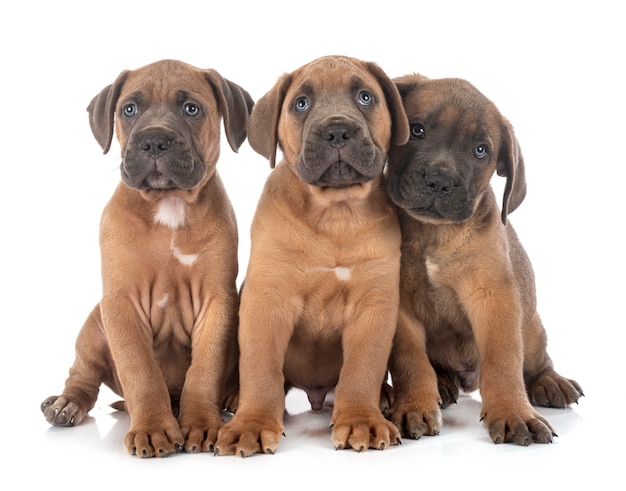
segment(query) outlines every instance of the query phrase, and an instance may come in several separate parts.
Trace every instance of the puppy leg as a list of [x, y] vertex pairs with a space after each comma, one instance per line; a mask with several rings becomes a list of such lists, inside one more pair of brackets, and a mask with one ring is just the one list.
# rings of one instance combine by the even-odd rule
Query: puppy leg
[[401, 307], [389, 365], [392, 378], [393, 390], [393, 405], [387, 417], [397, 426], [403, 437], [418, 439], [424, 435], [438, 435], [442, 425], [442, 418], [440, 408], [441, 400], [437, 385], [437, 376], [427, 356], [424, 326], [406, 309]]
[[370, 448], [383, 449], [400, 443], [400, 434], [396, 426], [385, 419], [380, 409], [380, 388], [387, 371], [387, 363], [391, 349], [397, 316], [393, 309], [393, 303], [388, 300], [388, 294], [374, 291], [361, 302], [368, 307], [356, 313], [344, 330], [342, 340], [344, 360], [335, 392], [335, 401], [331, 424], [333, 445], [338, 449], [351, 447], [359, 452]]
[[547, 352], [547, 337], [539, 316], [536, 311], [531, 321], [524, 329], [524, 376], [526, 387], [531, 403], [537, 406], [563, 408], [575, 402], [584, 395], [581, 387], [576, 381], [563, 377], [554, 370], [552, 362]]
[[239, 363], [240, 387], [237, 411], [231, 420], [220, 429], [215, 447], [215, 455], [238, 455], [246, 457], [256, 453], [274, 454], [284, 433], [283, 418], [285, 407], [285, 382], [283, 369], [286, 351], [292, 334], [300, 299], [294, 298], [283, 302], [268, 298], [262, 294], [273, 289], [264, 285], [255, 285], [253, 279], [248, 277], [242, 293], [239, 328], [240, 364]]
[[183, 448], [184, 441], [178, 422], [172, 412], [169, 392], [159, 366], [156, 362], [152, 348], [152, 329], [143, 324], [130, 300], [125, 297], [117, 296], [104, 296], [101, 303], [102, 318], [107, 334], [112, 356], [116, 366], [125, 401], [131, 420], [130, 428], [124, 440], [128, 452], [141, 457], [166, 456]]
[[461, 293], [461, 300], [468, 314], [481, 357], [481, 369], [480, 388], [483, 405], [481, 417], [494, 443], [511, 442], [525, 446], [531, 443], [550, 443], [556, 434], [548, 421], [533, 409], [526, 394], [523, 377], [523, 346], [521, 322], [521, 311], [516, 290], [504, 281], [498, 281], [499, 288], [489, 289], [479, 288], [473, 291]]
[[76, 341], [76, 357], [65, 384], [62, 395], [48, 397], [41, 405], [41, 409], [47, 421], [51, 424], [57, 426], [74, 426], [80, 424], [95, 404], [101, 383], [105, 382], [115, 390], [113, 373], [114, 373], [113, 363], [100, 317], [100, 308], [98, 304], [88, 317], [80, 331]]
[[192, 363], [187, 372], [181, 398], [180, 425], [185, 441], [184, 451], [193, 453], [200, 451], [213, 451], [219, 428], [224, 424], [221, 415], [224, 384], [227, 373], [230, 353], [236, 327], [236, 307], [230, 300], [234, 295], [227, 295], [222, 299], [214, 299], [204, 318], [199, 321], [197, 330], [192, 334]]

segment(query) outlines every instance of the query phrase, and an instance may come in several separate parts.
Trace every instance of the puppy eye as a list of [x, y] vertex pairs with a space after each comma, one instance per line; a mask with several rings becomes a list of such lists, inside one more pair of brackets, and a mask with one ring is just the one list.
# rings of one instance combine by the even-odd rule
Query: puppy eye
[[128, 103], [130, 104], [126, 104], [123, 108], [123, 112], [125, 116], [129, 117], [133, 117], [137, 115], [138, 114], [138, 110], [136, 104], [132, 103]]
[[306, 111], [309, 107], [310, 103], [308, 97], [304, 96], [303, 96], [296, 98], [294, 105], [296, 112], [302, 112]]
[[487, 154], [487, 148], [486, 146], [481, 144], [477, 146], [474, 150], [474, 156], [479, 159], [483, 159]]
[[412, 136], [422, 139], [425, 138], [425, 130], [424, 126], [420, 123], [415, 123], [410, 125], [410, 128]]
[[358, 102], [362, 105], [366, 106], [370, 106], [373, 102], [373, 98], [372, 94], [368, 91], [363, 90], [358, 93]]
[[196, 116], [200, 113], [200, 109], [196, 104], [192, 103], [186, 103], [184, 106], [184, 112], [189, 116]]

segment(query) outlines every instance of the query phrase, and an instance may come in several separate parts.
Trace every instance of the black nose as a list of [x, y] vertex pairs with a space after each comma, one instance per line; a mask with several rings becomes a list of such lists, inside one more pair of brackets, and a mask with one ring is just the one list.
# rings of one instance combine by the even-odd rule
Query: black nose
[[139, 147], [142, 151], [151, 155], [156, 156], [169, 149], [172, 143], [171, 137], [162, 133], [148, 133], [141, 138], [139, 142]]
[[434, 196], [438, 197], [442, 196], [451, 192], [454, 186], [454, 181], [449, 177], [435, 172], [427, 174], [424, 178], [424, 182], [430, 191]]
[[334, 123], [327, 126], [323, 132], [321, 136], [333, 146], [339, 148], [343, 146], [347, 143], [347, 140], [351, 139], [353, 135], [353, 128], [349, 125], [342, 123]]

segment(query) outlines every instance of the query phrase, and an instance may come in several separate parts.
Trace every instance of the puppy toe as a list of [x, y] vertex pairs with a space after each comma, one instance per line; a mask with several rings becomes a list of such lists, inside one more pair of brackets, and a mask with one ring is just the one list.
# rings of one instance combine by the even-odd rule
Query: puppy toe
[[81, 409], [79, 405], [63, 397], [57, 396], [51, 396], [42, 402], [40, 408], [46, 419], [49, 423], [55, 426], [69, 427], [77, 425], [81, 423], [87, 414], [85, 410]]

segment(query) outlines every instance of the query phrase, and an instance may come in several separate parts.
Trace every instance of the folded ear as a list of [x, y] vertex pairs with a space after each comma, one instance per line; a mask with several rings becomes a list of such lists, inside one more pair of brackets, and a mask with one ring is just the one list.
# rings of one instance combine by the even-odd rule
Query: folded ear
[[498, 176], [506, 177], [506, 181], [503, 199], [501, 217], [502, 221], [506, 226], [508, 214], [513, 212], [521, 203], [525, 197], [527, 188], [526, 183], [524, 161], [518, 141], [514, 134], [512, 126], [507, 121], [503, 125], [503, 142], [498, 156], [497, 169]]
[[206, 69], [205, 74], [207, 81], [213, 88], [222, 115], [225, 132], [228, 141], [233, 151], [237, 152], [242, 143], [245, 141], [247, 130], [249, 116], [254, 104], [254, 102], [249, 93], [238, 85], [224, 78], [216, 71], [212, 69]]
[[248, 139], [249, 143], [254, 150], [269, 160], [271, 169], [275, 167], [276, 155], [276, 151], [278, 143], [278, 126], [281, 110], [286, 93], [291, 83], [292, 78], [290, 74], [284, 74], [278, 80], [271, 90], [259, 99], [253, 107], [250, 117], [248, 129]]
[[110, 148], [114, 132], [114, 124], [115, 108], [123, 85], [129, 72], [126, 70], [119, 74], [113, 84], [107, 86], [97, 95], [92, 100], [87, 108], [89, 115], [89, 121], [92, 132], [96, 140], [103, 149], [103, 153], [106, 154]]
[[376, 63], [368, 62], [367, 65], [368, 70], [372, 73], [379, 83], [385, 95], [387, 104], [392, 118], [392, 143], [399, 145], [405, 144], [409, 138], [409, 125], [407, 116], [403, 106], [401, 97], [397, 87], [389, 77]]

